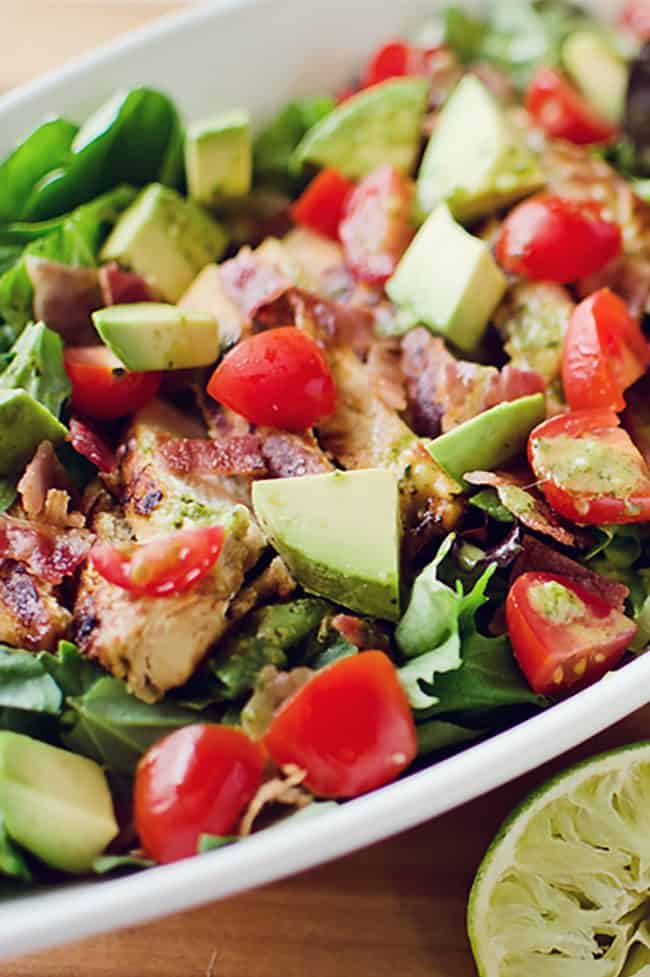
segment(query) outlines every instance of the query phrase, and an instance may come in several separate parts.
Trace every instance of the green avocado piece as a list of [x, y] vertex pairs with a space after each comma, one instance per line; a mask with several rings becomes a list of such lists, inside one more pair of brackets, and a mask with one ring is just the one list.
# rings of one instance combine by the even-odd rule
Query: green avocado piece
[[539, 393], [496, 405], [439, 437], [425, 443], [430, 455], [453, 477], [461, 481], [466, 472], [477, 470], [488, 471], [493, 470], [524, 451], [530, 431], [545, 419], [546, 413], [544, 395]]
[[625, 62], [600, 33], [584, 30], [575, 32], [568, 37], [563, 46], [561, 56], [567, 73], [599, 114], [612, 124], [619, 124], [623, 119], [628, 82], [628, 68]]
[[189, 195], [200, 203], [212, 206], [227, 198], [242, 196], [250, 191], [252, 176], [252, 139], [249, 113], [242, 109], [235, 109], [212, 118], [194, 123], [188, 127], [185, 140], [185, 160]]
[[443, 334], [462, 351], [471, 353], [479, 345], [491, 316], [506, 291], [507, 282], [484, 241], [471, 235], [453, 219], [444, 203], [428, 217], [404, 254], [386, 288], [389, 297], [416, 322], [421, 321], [433, 331]]
[[294, 151], [293, 164], [298, 170], [306, 161], [324, 167], [334, 167], [350, 179], [361, 178], [382, 164], [389, 164], [406, 173], [410, 173], [415, 165], [421, 142], [421, 127], [429, 96], [430, 82], [421, 78], [391, 79], [366, 89], [348, 99], [308, 131]]
[[4, 731], [0, 733], [0, 810], [10, 837], [50, 866], [66, 872], [81, 873], [90, 869], [94, 860], [118, 833], [111, 796], [103, 769], [94, 761], [15, 733]]
[[56, 442], [62, 441], [67, 433], [67, 429], [50, 411], [23, 389], [0, 389], [0, 476], [12, 476], [17, 474], [32, 457], [39, 444], [45, 440]]
[[115, 305], [97, 311], [92, 314], [94, 324], [103, 341], [125, 365], [128, 370], [137, 371], [171, 370], [207, 366], [215, 362], [221, 350], [221, 342], [218, 323], [210, 315], [182, 309], [171, 304], [142, 302], [142, 303]]
[[256, 517], [272, 544], [287, 564], [291, 572], [305, 590], [330, 599], [360, 613], [392, 621], [399, 620], [399, 585], [400, 529], [398, 480], [396, 474], [380, 469], [366, 469], [254, 482], [253, 487], [253, 503]]
[[472, 75], [466, 75], [448, 99], [426, 148], [417, 178], [417, 205], [422, 214], [427, 214], [444, 200], [456, 219], [469, 222], [485, 216], [540, 188], [544, 183], [544, 176], [536, 159], [510, 121], [504, 109], [480, 80]]
[[177, 302], [198, 274], [206, 265], [220, 257], [227, 243], [227, 232], [194, 202], [183, 198], [175, 191], [160, 184], [150, 184], [136, 199], [120, 218], [104, 245], [100, 256], [102, 261], [116, 261], [143, 276], [166, 301]]

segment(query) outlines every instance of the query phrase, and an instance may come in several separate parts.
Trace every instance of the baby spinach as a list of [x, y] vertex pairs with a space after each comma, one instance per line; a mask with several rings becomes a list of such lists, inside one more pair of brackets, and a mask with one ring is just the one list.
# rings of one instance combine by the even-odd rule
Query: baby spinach
[[255, 140], [253, 153], [255, 175], [259, 182], [284, 189], [293, 189], [296, 181], [291, 171], [290, 162], [294, 151], [308, 130], [333, 110], [335, 103], [332, 98], [325, 96], [310, 96], [291, 102], [285, 106], [259, 134]]
[[472, 729], [453, 723], [435, 719], [419, 724], [416, 729], [418, 748], [418, 755], [423, 756], [439, 751], [457, 746], [473, 741], [482, 735], [482, 731]]
[[109, 855], [98, 856], [93, 863], [92, 870], [97, 875], [104, 875], [119, 871], [136, 871], [155, 866], [155, 861], [142, 856], [126, 854], [124, 855]]
[[69, 156], [71, 144], [78, 130], [78, 126], [61, 118], [55, 118], [46, 121], [35, 129], [0, 165], [0, 221], [21, 221], [29, 209], [29, 202], [35, 188], [49, 172], [65, 164]]

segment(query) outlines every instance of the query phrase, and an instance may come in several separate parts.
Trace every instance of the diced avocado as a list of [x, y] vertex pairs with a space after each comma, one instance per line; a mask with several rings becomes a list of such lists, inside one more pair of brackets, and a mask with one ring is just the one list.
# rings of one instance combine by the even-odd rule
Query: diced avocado
[[114, 260], [142, 275], [166, 301], [176, 302], [205, 265], [220, 258], [227, 243], [227, 232], [193, 201], [186, 200], [175, 191], [159, 184], [152, 184], [141, 193], [118, 221], [102, 249], [101, 260], [106, 261]]
[[118, 830], [109, 789], [102, 768], [94, 761], [15, 733], [4, 731], [0, 733], [0, 810], [10, 837], [47, 864], [63, 871], [78, 873], [89, 870], [94, 860], [117, 834]]
[[494, 260], [486, 243], [470, 234], [454, 221], [447, 207], [443, 204], [427, 218], [403, 256], [394, 274], [386, 286], [389, 297], [416, 321], [423, 322], [433, 331], [443, 334], [463, 352], [472, 352], [479, 344], [492, 314], [502, 298], [507, 286], [506, 279]]
[[562, 48], [562, 58], [566, 71], [587, 99], [604, 118], [615, 124], [621, 123], [623, 117], [628, 81], [628, 67], [622, 58], [603, 36], [593, 31], [584, 30], [575, 32], [568, 37]]
[[394, 473], [378, 469], [366, 469], [254, 482], [253, 487], [253, 503], [256, 516], [268, 538], [287, 564], [292, 574], [307, 591], [330, 599], [358, 612], [393, 621], [399, 619], [399, 580], [400, 532], [398, 479]]
[[0, 476], [12, 476], [19, 472], [32, 457], [39, 444], [46, 439], [53, 442], [63, 441], [68, 431], [50, 411], [22, 388], [4, 390], [0, 388]]
[[417, 181], [417, 204], [423, 214], [427, 214], [443, 201], [447, 203], [454, 217], [464, 222], [480, 218], [540, 188], [544, 182], [544, 177], [535, 157], [508, 118], [504, 109], [481, 81], [472, 75], [467, 75], [457, 86], [444, 107], [424, 154]]
[[225, 199], [245, 195], [250, 190], [252, 175], [252, 142], [249, 112], [237, 109], [219, 115], [213, 118], [195, 123], [188, 127], [185, 140], [185, 160], [189, 195], [201, 203], [212, 206]]
[[524, 451], [530, 431], [546, 418], [544, 395], [540, 393], [520, 398], [514, 401], [501, 403], [467, 421], [436, 439], [426, 442], [427, 449], [432, 456], [452, 477], [461, 480], [466, 472], [476, 470], [492, 470]]
[[112, 306], [93, 312], [93, 322], [101, 338], [130, 371], [172, 370], [212, 365], [218, 357], [222, 345], [218, 323], [208, 313], [192, 312], [161, 303], [138, 303]]
[[427, 105], [431, 83], [421, 78], [402, 78], [391, 80], [372, 86], [349, 98], [307, 132], [294, 152], [293, 163], [298, 168], [307, 162], [322, 166], [334, 167], [346, 176], [354, 179], [364, 176], [382, 164], [389, 164], [409, 174], [415, 165], [421, 142], [422, 122]]

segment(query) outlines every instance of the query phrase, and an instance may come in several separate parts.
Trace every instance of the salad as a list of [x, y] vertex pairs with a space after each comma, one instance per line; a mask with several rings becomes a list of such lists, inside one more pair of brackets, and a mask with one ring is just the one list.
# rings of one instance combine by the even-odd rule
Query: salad
[[144, 88], [118, 93], [82, 125], [51, 116], [0, 162], [0, 871], [21, 886], [48, 873], [100, 873], [173, 861], [238, 840], [281, 818], [303, 817], [382, 786], [417, 767], [544, 710], [647, 649], [650, 642], [650, 179], [650, 15], [644, 0], [630, 0], [614, 27], [556, 0], [489, 5], [480, 18], [450, 6], [406, 40], [391, 40], [375, 52], [347, 90], [298, 98], [257, 131], [244, 107], [184, 125], [169, 95]]

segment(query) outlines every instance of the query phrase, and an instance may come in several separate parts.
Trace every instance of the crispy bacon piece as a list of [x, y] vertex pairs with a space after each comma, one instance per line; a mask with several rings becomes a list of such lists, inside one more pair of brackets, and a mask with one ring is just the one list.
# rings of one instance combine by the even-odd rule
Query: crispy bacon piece
[[466, 474], [464, 478], [470, 485], [495, 487], [501, 504], [506, 508], [524, 525], [531, 530], [550, 537], [560, 544], [571, 546], [576, 545], [576, 536], [559, 518], [535, 489], [530, 487], [529, 478], [511, 473], [475, 471]]
[[252, 434], [246, 434], [216, 441], [208, 439], [192, 438], [170, 439], [161, 443], [160, 452], [165, 464], [176, 474], [184, 476], [195, 474], [242, 475], [250, 477], [259, 477], [266, 474], [267, 467], [261, 448], [260, 438]]
[[261, 440], [261, 451], [269, 473], [274, 477], [299, 477], [310, 474], [316, 474], [331, 471], [333, 467], [318, 444], [314, 436], [310, 434], [301, 435], [270, 429], [259, 429]]
[[241, 822], [239, 832], [240, 837], [246, 837], [251, 833], [255, 821], [264, 809], [270, 805], [279, 804], [299, 810], [309, 805], [313, 801], [313, 797], [302, 785], [308, 773], [292, 764], [288, 764], [282, 767], [278, 775], [263, 783], [248, 807]]
[[545, 382], [540, 374], [508, 365], [500, 371], [494, 367], [457, 360], [446, 347], [442, 339], [432, 336], [425, 328], [418, 328], [408, 333], [402, 341], [402, 368], [406, 377], [407, 393], [413, 429], [422, 436], [434, 437], [453, 428], [501, 402], [508, 401], [545, 390]]
[[359, 357], [365, 358], [375, 341], [373, 329], [374, 317], [371, 309], [364, 306], [350, 305], [324, 298], [299, 288], [291, 288], [283, 294], [259, 307], [257, 319], [266, 327], [293, 324], [307, 332], [328, 348], [339, 346], [350, 346]]
[[100, 267], [98, 274], [99, 283], [104, 306], [154, 301], [155, 297], [153, 291], [143, 277], [133, 272], [122, 269], [117, 263], [113, 262]]
[[397, 340], [377, 340], [372, 346], [367, 356], [368, 375], [370, 382], [377, 394], [387, 407], [400, 413], [406, 410], [407, 406], [405, 377], [402, 369], [400, 344]]
[[368, 621], [353, 615], [343, 613], [335, 616], [331, 621], [331, 627], [338, 632], [350, 644], [355, 646], [360, 650], [378, 649], [383, 650], [388, 648], [388, 641], [386, 635], [380, 632], [378, 628]]
[[64, 578], [73, 574], [78, 567], [84, 562], [94, 541], [94, 535], [86, 529], [70, 529], [64, 530], [46, 525], [8, 516], [3, 514], [0, 518], [0, 559], [12, 560], [24, 565], [35, 577], [55, 585], [61, 584]]
[[59, 333], [69, 344], [89, 344], [98, 341], [90, 319], [92, 312], [102, 306], [102, 296], [96, 269], [76, 266], [71, 266], [32, 255], [25, 258], [26, 270], [34, 288], [33, 309], [35, 319], [45, 321], [49, 327]]
[[44, 441], [39, 445], [33, 458], [27, 465], [23, 475], [17, 486], [23, 508], [28, 518], [35, 519], [42, 515], [50, 489], [69, 491], [70, 485], [66, 472], [56, 456], [53, 446], [49, 441]]
[[527, 572], [543, 572], [559, 574], [576, 581], [612, 606], [622, 611], [630, 590], [624, 585], [601, 575], [591, 570], [531, 536], [526, 535], [523, 540], [522, 551], [514, 565], [510, 580], [511, 584], [519, 576]]
[[116, 458], [115, 453], [96, 428], [87, 421], [82, 421], [74, 416], [70, 421], [69, 432], [66, 439], [77, 452], [97, 467], [101, 473], [110, 473], [116, 468]]
[[219, 269], [222, 283], [227, 294], [247, 319], [252, 319], [262, 307], [274, 302], [290, 288], [292, 283], [283, 273], [272, 264], [262, 260], [252, 252], [250, 248], [244, 247], [239, 252], [237, 256], [223, 263]]

